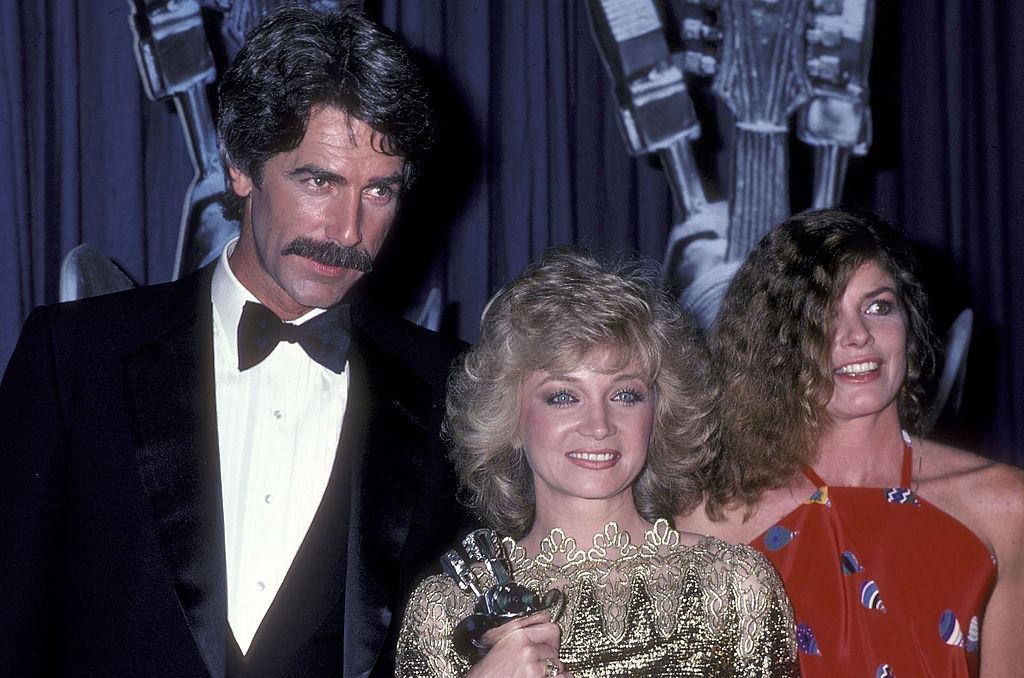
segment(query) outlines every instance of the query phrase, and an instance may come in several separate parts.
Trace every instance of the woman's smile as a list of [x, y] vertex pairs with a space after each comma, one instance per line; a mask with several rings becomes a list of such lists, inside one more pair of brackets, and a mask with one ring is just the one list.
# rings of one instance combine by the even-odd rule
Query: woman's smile
[[566, 454], [571, 463], [586, 469], [601, 470], [611, 468], [617, 464], [622, 455], [618, 452], [613, 450], [602, 450], [600, 451], [573, 451]]
[[624, 364], [615, 351], [601, 347], [590, 352], [577, 367], [567, 370], [538, 370], [527, 375], [522, 384], [519, 433], [533, 476], [538, 505], [561, 502], [569, 498], [597, 500], [617, 499], [631, 492], [633, 483], [644, 467], [653, 423], [654, 399], [649, 385], [633, 364]]

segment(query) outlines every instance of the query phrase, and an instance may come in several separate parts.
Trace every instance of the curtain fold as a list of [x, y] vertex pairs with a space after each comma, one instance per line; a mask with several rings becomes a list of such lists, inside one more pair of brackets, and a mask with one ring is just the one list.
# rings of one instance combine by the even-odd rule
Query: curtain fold
[[23, 319], [36, 305], [58, 301], [61, 259], [74, 247], [88, 241], [110, 256], [140, 284], [170, 279], [183, 195], [193, 172], [179, 124], [170, 104], [149, 102], [142, 90], [133, 54], [128, 5], [124, 0], [40, 0], [36, 2], [8, 2], [0, 4], [0, 57], [4, 82], [0, 83], [0, 156], [7, 160], [0, 169], [0, 213], [6, 221], [0, 232], [0, 366], [5, 366]]
[[975, 325], [959, 422], [947, 432], [956, 440], [993, 456], [1024, 464], [1024, 299], [1024, 241], [1021, 231], [1024, 202], [1024, 164], [1020, 152], [1024, 122], [1019, 110], [1024, 101], [1024, 52], [1017, 36], [1024, 25], [1024, 7], [1016, 2], [901, 3], [901, 66], [899, 74], [899, 140], [902, 153], [897, 172], [901, 203], [897, 218], [911, 237], [931, 253], [936, 263], [928, 282], [940, 331], [963, 306], [975, 312]]

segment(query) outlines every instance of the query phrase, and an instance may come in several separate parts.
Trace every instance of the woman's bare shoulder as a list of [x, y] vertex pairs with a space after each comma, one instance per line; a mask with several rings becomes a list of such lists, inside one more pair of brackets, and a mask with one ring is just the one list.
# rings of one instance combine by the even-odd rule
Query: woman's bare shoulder
[[954, 492], [972, 501], [1006, 505], [1016, 499], [1024, 507], [1024, 469], [994, 460], [966, 450], [925, 439], [915, 446], [915, 460], [919, 470], [919, 485], [922, 493], [928, 488], [941, 492]]
[[1024, 469], [992, 460], [969, 451], [928, 440], [915, 444], [915, 458], [919, 471], [915, 474], [919, 494], [963, 523], [982, 538], [988, 546], [996, 551], [1009, 540], [1019, 542], [1019, 535], [1024, 528]]

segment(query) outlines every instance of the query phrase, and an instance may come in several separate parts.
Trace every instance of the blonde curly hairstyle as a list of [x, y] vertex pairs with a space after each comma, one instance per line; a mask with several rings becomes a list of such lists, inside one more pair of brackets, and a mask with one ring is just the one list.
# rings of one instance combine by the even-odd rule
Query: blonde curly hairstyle
[[483, 313], [479, 341], [464, 356], [449, 380], [445, 429], [466, 503], [483, 521], [501, 533], [520, 539], [529, 531], [535, 517], [533, 478], [523, 449], [517, 446], [520, 415], [520, 386], [528, 374], [537, 370], [572, 371], [595, 349], [611, 349], [623, 367], [634, 362], [656, 396], [656, 410], [646, 463], [632, 489], [637, 512], [651, 522], [690, 510], [701, 500], [702, 470], [718, 451], [719, 430], [714, 408], [716, 392], [705, 347], [697, 330], [661, 287], [655, 270], [637, 261], [609, 266], [576, 249], [555, 247], [494, 296]]

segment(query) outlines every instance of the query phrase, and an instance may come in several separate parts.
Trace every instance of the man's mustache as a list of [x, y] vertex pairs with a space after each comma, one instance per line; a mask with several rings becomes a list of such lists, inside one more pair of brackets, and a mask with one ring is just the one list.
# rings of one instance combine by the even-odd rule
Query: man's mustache
[[288, 243], [281, 251], [281, 256], [296, 255], [311, 259], [324, 265], [347, 268], [364, 273], [372, 271], [372, 258], [366, 251], [355, 247], [345, 247], [329, 241], [317, 241], [301, 235]]

